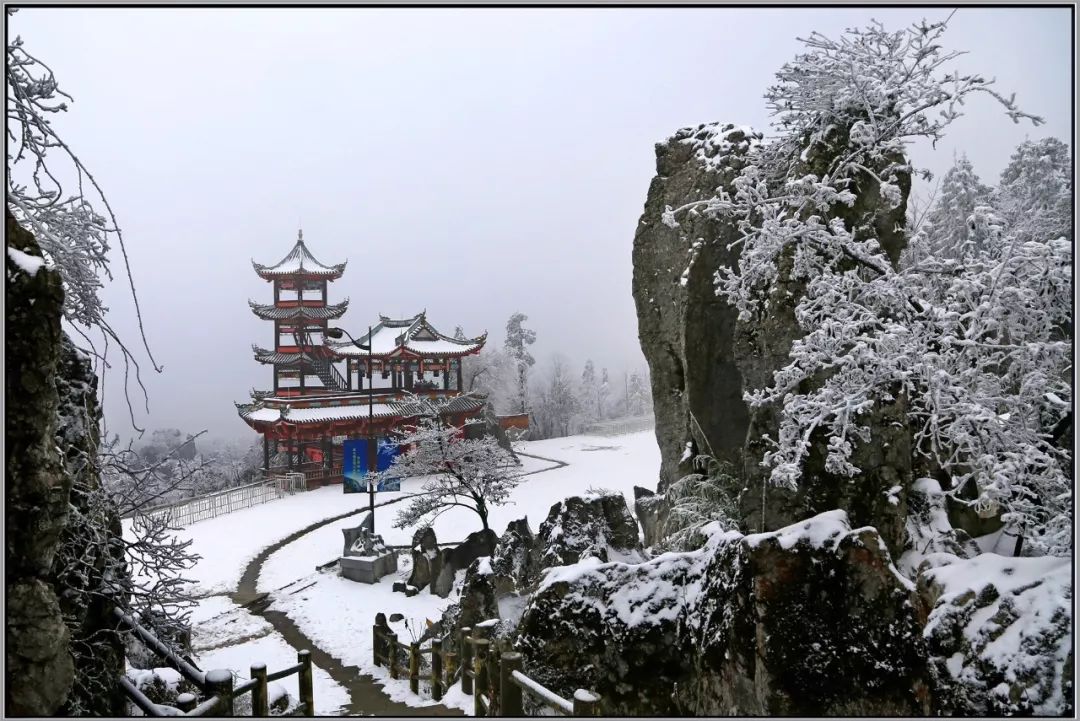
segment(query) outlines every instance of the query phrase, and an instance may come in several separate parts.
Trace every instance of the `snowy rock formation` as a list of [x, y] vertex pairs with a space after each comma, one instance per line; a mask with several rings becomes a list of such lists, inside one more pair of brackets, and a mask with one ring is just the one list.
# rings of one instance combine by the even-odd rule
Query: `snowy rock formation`
[[100, 480], [96, 467], [99, 409], [96, 397], [96, 381], [89, 359], [72, 345], [60, 327], [63, 293], [59, 275], [44, 264], [36, 240], [6, 215], [7, 254], [6, 315], [7, 326], [6, 427], [7, 450], [6, 469], [6, 710], [9, 715], [121, 715], [124, 709], [114, 681], [124, 671], [123, 650], [107, 596], [126, 575], [118, 516], [110, 504], [100, 502]]
[[690, 457], [685, 452], [689, 441], [698, 451], [731, 461], [739, 460], [750, 418], [742, 399], [743, 382], [732, 351], [737, 313], [712, 290], [715, 268], [734, 263], [737, 255], [726, 247], [739, 236], [736, 228], [726, 221], [696, 213], [680, 220], [681, 227], [673, 229], [661, 222], [664, 209], [714, 195], [718, 187], [729, 187], [746, 162], [746, 155], [760, 137], [750, 129], [712, 124], [679, 130], [672, 138], [656, 146], [657, 174], [652, 181], [633, 243], [633, 293], [637, 309], [640, 342], [650, 369], [657, 439], [661, 450], [660, 491], [690, 471]]
[[55, 381], [61, 346], [60, 312], [63, 296], [59, 274], [44, 266], [36, 241], [8, 214], [6, 218], [7, 253], [6, 314], [6, 521], [6, 713], [13, 715], [53, 715], [59, 713], [73, 683], [74, 669], [68, 646], [71, 637], [62, 619], [56, 590], [50, 580], [51, 568], [67, 518], [71, 478], [63, 469], [63, 460], [56, 446], [58, 396]]
[[620, 492], [600, 490], [567, 498], [551, 507], [547, 518], [540, 526], [538, 541], [540, 547], [539, 568], [568, 565], [593, 556], [603, 562], [618, 560], [635, 562], [644, 559], [637, 524]]
[[[665, 209], [734, 191], [733, 180], [754, 156], [761, 136], [748, 128], [709, 124], [680, 130], [656, 147], [657, 167], [634, 240], [634, 291], [642, 349], [650, 366], [658, 442], [662, 457], [659, 492], [692, 471], [692, 459], [701, 453], [741, 470], [742, 480], [726, 490], [740, 502], [740, 528], [745, 531], [777, 528], [831, 509], [843, 508], [856, 524], [877, 527], [892, 553], [899, 555], [905, 543], [906, 492], [912, 478], [910, 433], [902, 426], [902, 400], [873, 409], [859, 419], [871, 427], [871, 440], [855, 450], [856, 465], [874, 470], [853, 480], [826, 473], [824, 452], [811, 452], [798, 492], [763, 485], [768, 471], [759, 465], [766, 448], [762, 436], [774, 433], [778, 423], [774, 408], [748, 408], [743, 393], [771, 385], [774, 372], [788, 364], [792, 343], [803, 335], [793, 312], [803, 284], [783, 279], [772, 287], [766, 313], [740, 322], [736, 309], [714, 291], [716, 270], [737, 264], [739, 231], [733, 220], [692, 211], [679, 217], [678, 228], [664, 223]], [[851, 227], [876, 236], [890, 258], [897, 259], [906, 239], [897, 227], [903, 223], [909, 181], [900, 183], [901, 202], [893, 208], [883, 200], [875, 180], [867, 175], [854, 190], [855, 203], [834, 211]], [[847, 144], [846, 130], [837, 128], [805, 154], [791, 176], [820, 172]], [[659, 513], [658, 500], [649, 500], [650, 512]], [[878, 490], [899, 487], [892, 497]]]
[[516, 646], [524, 655], [526, 672], [559, 693], [568, 694], [582, 686], [602, 695], [605, 715], [924, 715], [930, 710], [925, 651], [920, 639], [919, 600], [913, 584], [900, 576], [878, 534], [871, 528], [852, 529], [843, 511], [833, 511], [773, 533], [746, 536], [714, 529], [708, 544], [698, 551], [665, 554], [643, 563], [603, 562], [595, 556], [571, 566], [549, 568], [523, 614]]

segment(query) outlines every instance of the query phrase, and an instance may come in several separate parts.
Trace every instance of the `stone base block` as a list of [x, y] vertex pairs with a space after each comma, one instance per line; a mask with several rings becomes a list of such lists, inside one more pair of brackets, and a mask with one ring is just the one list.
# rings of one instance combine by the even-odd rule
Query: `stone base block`
[[343, 556], [338, 560], [342, 576], [354, 581], [371, 584], [375, 583], [384, 576], [397, 571], [397, 558], [396, 553], [392, 552], [381, 556], [355, 557]]

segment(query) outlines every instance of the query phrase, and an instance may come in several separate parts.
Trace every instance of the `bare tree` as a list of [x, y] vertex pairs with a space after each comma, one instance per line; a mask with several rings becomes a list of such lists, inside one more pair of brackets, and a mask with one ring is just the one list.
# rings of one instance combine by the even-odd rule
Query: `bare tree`
[[[108, 361], [109, 344], [119, 347], [124, 364], [124, 390], [132, 425], [141, 432], [135, 420], [128, 389], [130, 368], [134, 368], [136, 382], [141, 389], [148, 409], [148, 400], [137, 360], [106, 319], [107, 308], [101, 302], [102, 275], [111, 280], [109, 237], [115, 237], [121, 252], [137, 318], [142, 344], [154, 370], [161, 372], [149, 348], [122, 232], [106, 196], [83, 161], [53, 129], [48, 116], [67, 111], [71, 96], [61, 90], [50, 67], [27, 51], [20, 35], [7, 43], [7, 208], [21, 225], [34, 234], [47, 261], [61, 276], [65, 296], [63, 316], [73, 330], [84, 340], [101, 371], [111, 367]], [[100, 353], [87, 333], [100, 332], [103, 343]], [[72, 191], [60, 179], [72, 175]], [[9, 18], [16, 11], [8, 9]]]

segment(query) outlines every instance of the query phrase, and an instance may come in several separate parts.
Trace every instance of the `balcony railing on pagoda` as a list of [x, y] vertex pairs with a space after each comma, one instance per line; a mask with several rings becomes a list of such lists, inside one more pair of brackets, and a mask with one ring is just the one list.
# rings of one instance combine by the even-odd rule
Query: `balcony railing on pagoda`
[[[421, 397], [449, 397], [461, 395], [461, 391], [453, 389], [431, 388], [380, 388], [342, 391], [326, 388], [320, 389], [308, 385], [304, 390], [304, 399], [311, 399], [332, 397], [339, 398], [347, 398], [352, 402], [355, 398], [372, 396], [376, 402], [382, 402], [388, 399], [403, 398], [409, 393]], [[300, 387], [282, 387], [270, 395], [276, 397], [292, 397], [300, 395]]]
[[304, 475], [306, 487], [309, 490], [331, 484], [342, 483], [343, 479], [342, 469], [339, 461], [332, 467], [326, 467], [322, 462], [306, 462], [298, 464], [294, 464], [291, 468], [286, 466], [273, 466], [269, 470], [261, 469], [264, 478], [268, 479], [282, 476], [288, 473], [299, 473]]

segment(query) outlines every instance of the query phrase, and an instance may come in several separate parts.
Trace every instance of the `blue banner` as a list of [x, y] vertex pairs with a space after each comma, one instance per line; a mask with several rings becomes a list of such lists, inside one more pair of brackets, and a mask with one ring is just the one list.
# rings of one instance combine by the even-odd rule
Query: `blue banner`
[[[400, 448], [395, 444], [386, 439], [379, 439], [378, 445], [377, 462], [377, 471], [384, 471], [390, 468], [394, 459], [400, 452]], [[376, 491], [400, 491], [400, 479], [384, 479], [378, 483]]]
[[[348, 439], [343, 442], [343, 493], [368, 492], [367, 476], [368, 472], [368, 439]], [[400, 448], [387, 439], [378, 439], [375, 471], [384, 471], [392, 465], [394, 459], [400, 452]], [[375, 491], [400, 491], [400, 479], [381, 479], [376, 487]]]
[[367, 492], [367, 484], [365, 478], [367, 471], [367, 439], [346, 439], [343, 443], [343, 487], [344, 493]]

